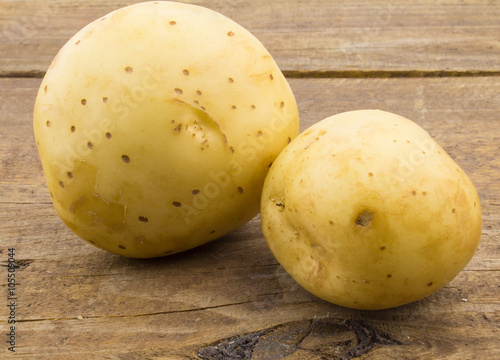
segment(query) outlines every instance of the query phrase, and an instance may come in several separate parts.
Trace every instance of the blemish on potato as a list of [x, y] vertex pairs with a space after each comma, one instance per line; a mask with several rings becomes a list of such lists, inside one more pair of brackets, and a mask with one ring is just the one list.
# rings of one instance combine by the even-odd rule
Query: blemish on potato
[[118, 245], [119, 248], [123, 250], [127, 249], [126, 248], [126, 247], [122, 245]]
[[122, 161], [125, 163], [130, 163], [130, 158], [126, 155], [122, 155]]
[[87, 147], [91, 150], [93, 150], [93, 145], [90, 141], [88, 142], [87, 143]]
[[373, 177], [373, 173], [371, 172], [369, 172], [368, 175], [369, 177]]
[[76, 131], [76, 127], [75, 126], [71, 126], [70, 131], [74, 133]]
[[200, 96], [202, 95], [202, 92], [199, 90], [197, 90], [196, 93], [199, 97]]
[[197, 189], [193, 189], [191, 193], [193, 194], [191, 195], [196, 195], [200, 193], [200, 190]]
[[330, 220], [329, 223], [330, 225], [334, 225], [334, 222]]
[[392, 141], [395, 143], [397, 143], [397, 140], [395, 139]]
[[82, 41], [79, 40], [75, 42], [75, 45], [77, 45]]
[[138, 220], [142, 222], [146, 222], [147, 223], [149, 221], [147, 217], [141, 216], [140, 217], [139, 215]]
[[105, 135], [108, 140], [112, 138], [112, 134], [109, 132], [108, 131]]
[[103, 103], [107, 103], [109, 99], [107, 98], [109, 97], [104, 97], [102, 98], [103, 102]]
[[44, 88], [44, 93], [47, 93], [48, 89], [48, 87], [46, 84]]
[[174, 90], [176, 94], [181, 95], [183, 94], [183, 90], [179, 88], [175, 88]]
[[181, 72], [183, 72], [183, 75], [188, 76], [189, 76], [189, 71], [186, 69], [185, 69]]
[[254, 110], [256, 109], [256, 106], [252, 104], [250, 107], [253, 111]]
[[262, 136], [263, 132], [259, 130], [257, 133], [258, 138], [259, 137]]
[[374, 215], [371, 211], [365, 210], [364, 210], [360, 213], [359, 213], [355, 221], [355, 223], [356, 225], [366, 227], [370, 225], [372, 220], [373, 220]]
[[140, 244], [143, 245], [145, 240], [145, 237], [143, 236], [138, 236], [134, 239]]
[[234, 110], [236, 110], [237, 109], [236, 105], [233, 105], [230, 107]]
[[[229, 148], [229, 151], [232, 153], [230, 154], [234, 154], [234, 149], [231, 145]], [[207, 146], [208, 148], [208, 145]]]
[[416, 196], [415, 195], [417, 194], [415, 190], [413, 190], [412, 193], [412, 195]]
[[86, 99], [82, 99], [81, 102], [81, 103], [84, 107], [87, 103], [87, 100]]
[[183, 205], [179, 202], [175, 201], [171, 203], [173, 204], [172, 205], [175, 207], [180, 207]]
[[128, 73], [132, 73], [133, 72], [133, 68], [129, 66], [127, 66], [126, 68], [125, 66], [125, 71]]
[[64, 188], [65, 186], [66, 185], [62, 182], [64, 181], [59, 181], [59, 184], [61, 188]]
[[81, 195], [81, 196], [74, 200], [70, 205], [68, 209], [71, 213], [76, 213], [81, 205], [85, 203], [87, 199], [85, 195]]
[[228, 78], [228, 82], [230, 83], [234, 83], [234, 79], [232, 78]]
[[280, 108], [283, 108], [285, 105], [284, 101], [281, 101], [280, 104]]
[[273, 74], [270, 74], [269, 76], [270, 80], [274, 80], [274, 78]]
[[383, 251], [387, 248], [385, 246], [381, 246], [380, 249], [382, 251]]
[[426, 194], [427, 196], [427, 192], [425, 191], [423, 191], [422, 194], [423, 195], [425, 196]]
[[176, 21], [170, 21], [169, 24], [172, 25], [176, 25], [177, 24]]
[[242, 187], [241, 186], [237, 186], [239, 187], [237, 188], [239, 193], [243, 193], [244, 191]]
[[454, 207], [452, 210], [452, 213], [455, 213], [456, 211], [456, 209]]
[[73, 176], [72, 172], [67, 172], [68, 179], [69, 178], [73, 178]]
[[287, 142], [289, 145], [291, 143], [291, 139], [292, 138], [288, 137]]
[[387, 274], [387, 278], [392, 278], [392, 274]]
[[211, 230], [209, 234], [213, 234], [217, 231], [216, 230], [212, 230], [212, 232]]
[[433, 284], [433, 282], [430, 282], [426, 285], [429, 287], [431, 287]]
[[227, 36], [231, 37], [235, 35], [236, 34], [232, 31], [229, 31], [227, 34]]
[[46, 127], [50, 127], [51, 124], [50, 121], [47, 121], [46, 123]]

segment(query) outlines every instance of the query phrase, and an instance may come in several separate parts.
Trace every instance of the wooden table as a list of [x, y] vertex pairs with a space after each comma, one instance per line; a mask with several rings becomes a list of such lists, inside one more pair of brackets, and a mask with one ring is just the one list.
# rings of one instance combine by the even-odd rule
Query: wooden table
[[[105, 253], [77, 238], [56, 215], [47, 190], [32, 131], [32, 109], [41, 78], [60, 47], [86, 23], [132, 2], [115, 0], [70, 1], [66, 0], [0, 1], [0, 250], [2, 294], [0, 312], [0, 359], [248, 359], [268, 359], [436, 359], [500, 359], [500, 3], [493, 0], [438, 1], [326, 0], [192, 0], [196, 3], [217, 10], [249, 29], [264, 43], [290, 81], [300, 108], [302, 130], [327, 116], [353, 109], [377, 108], [401, 114], [422, 125], [471, 177], [479, 192], [483, 211], [483, 232], [479, 249], [469, 265], [446, 287], [426, 299], [402, 307], [381, 311], [355, 311], [321, 301], [298, 286], [276, 262], [263, 239], [258, 217], [236, 231], [208, 245], [178, 255], [152, 260], [128, 259]], [[8, 350], [9, 316], [7, 282], [10, 247], [16, 250], [15, 354]]]

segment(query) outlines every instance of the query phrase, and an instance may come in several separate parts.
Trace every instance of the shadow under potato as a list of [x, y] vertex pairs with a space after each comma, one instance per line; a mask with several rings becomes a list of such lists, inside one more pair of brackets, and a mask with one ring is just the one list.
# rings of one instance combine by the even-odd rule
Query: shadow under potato
[[224, 236], [205, 244], [183, 252], [156, 258], [144, 259], [129, 258], [109, 253], [105, 253], [106, 261], [118, 265], [135, 268], [159, 268], [167, 266], [174, 266], [181, 269], [187, 268], [192, 269], [201, 268], [257, 266], [277, 263], [267, 246], [261, 231], [260, 217], [256, 216], [253, 220]]

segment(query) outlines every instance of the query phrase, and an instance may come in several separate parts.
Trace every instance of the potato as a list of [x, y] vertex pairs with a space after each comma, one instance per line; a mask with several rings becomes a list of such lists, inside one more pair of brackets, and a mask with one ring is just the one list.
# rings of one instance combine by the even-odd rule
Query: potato
[[244, 28], [220, 14], [200, 6], [160, 1], [134, 5], [117, 10], [93, 22], [81, 30], [60, 50], [41, 83], [34, 110], [34, 131], [43, 168], [55, 208], [68, 227], [85, 240], [107, 251], [129, 257], [156, 257], [187, 250], [220, 237], [248, 221], [258, 213], [262, 186], [270, 165], [283, 148], [298, 134], [298, 110], [292, 91], [272, 57], [260, 42]]
[[357, 309], [384, 309], [406, 304], [430, 295], [450, 282], [465, 266], [475, 253], [481, 234], [481, 214], [479, 198], [474, 186], [465, 173], [429, 135], [415, 123], [398, 115], [376, 110], [358, 110], [344, 113], [324, 119], [301, 134], [281, 153], [271, 167], [264, 184], [261, 207], [262, 228], [270, 249], [284, 269], [301, 285], [311, 293], [334, 304]]

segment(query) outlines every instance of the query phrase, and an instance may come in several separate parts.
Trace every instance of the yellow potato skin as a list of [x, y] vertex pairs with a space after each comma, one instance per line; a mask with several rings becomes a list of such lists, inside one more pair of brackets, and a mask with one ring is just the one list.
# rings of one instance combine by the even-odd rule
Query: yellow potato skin
[[468, 177], [440, 146], [417, 124], [401, 116], [378, 110], [358, 110], [344, 113], [324, 119], [301, 134], [282, 152], [273, 164], [265, 180], [261, 204], [262, 229], [270, 249], [283, 267], [297, 282], [314, 295], [338, 305], [358, 309], [381, 309], [395, 307], [415, 301], [434, 293], [453, 279], [471, 259], [477, 248], [481, 234], [481, 214], [479, 198], [474, 186]]
[[216, 12], [194, 5], [160, 1], [136, 4], [117, 10], [89, 24], [68, 41], [55, 58], [41, 84], [34, 109], [34, 132], [49, 190], [56, 210], [64, 222], [80, 237], [105, 250], [128, 257], [156, 257], [187, 250], [220, 237], [248, 221], [258, 213], [262, 186], [270, 165], [284, 147], [298, 135], [298, 110], [292, 91], [272, 57], [258, 40], [238, 24]]

